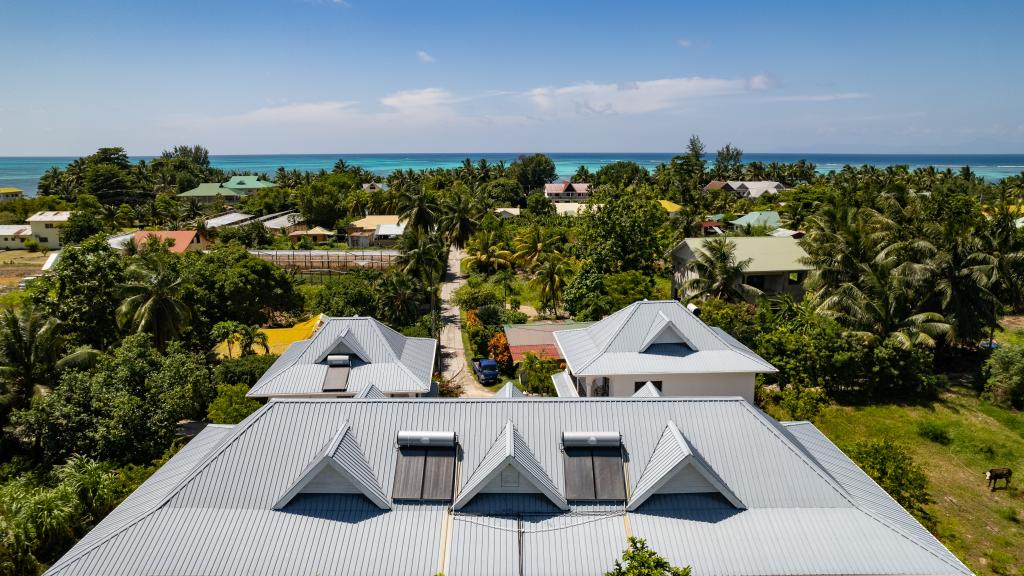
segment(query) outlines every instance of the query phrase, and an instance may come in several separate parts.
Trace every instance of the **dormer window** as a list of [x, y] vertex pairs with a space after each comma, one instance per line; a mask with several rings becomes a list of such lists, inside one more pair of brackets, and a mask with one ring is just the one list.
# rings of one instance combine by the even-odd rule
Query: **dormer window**
[[398, 449], [392, 498], [398, 500], [451, 500], [453, 495], [456, 443], [455, 432], [425, 431], [403, 431], [398, 433], [397, 442]]
[[567, 500], [625, 500], [625, 481], [622, 452], [621, 435], [617, 432], [564, 432], [562, 439], [564, 457], [565, 493]]

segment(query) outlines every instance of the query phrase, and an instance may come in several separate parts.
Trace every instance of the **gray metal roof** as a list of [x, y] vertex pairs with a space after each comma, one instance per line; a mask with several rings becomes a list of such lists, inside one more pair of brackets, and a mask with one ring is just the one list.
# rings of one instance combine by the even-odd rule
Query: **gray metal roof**
[[[640, 536], [675, 565], [693, 565], [694, 574], [970, 574], [969, 570], [888, 497], [807, 423], [783, 427], [740, 398], [667, 398], [659, 399], [495, 399], [273, 400], [234, 428], [207, 428], [49, 570], [47, 575], [166, 574], [266, 575], [415, 574], [594, 574], [609, 569], [631, 535]], [[566, 431], [613, 430], [621, 434], [626, 464], [624, 472], [630, 493], [643, 489], [645, 471], [668, 460], [656, 453], [671, 422], [690, 449], [746, 507], [739, 509], [718, 493], [653, 493], [632, 512], [622, 503], [573, 503], [563, 512], [542, 494], [479, 493], [457, 512], [444, 502], [391, 502], [391, 510], [382, 510], [362, 494], [300, 493], [280, 511], [272, 506], [343, 429], [351, 436], [384, 496], [390, 499], [395, 470], [397, 433], [404, 430], [455, 432], [459, 447], [455, 497], [475, 482], [474, 470], [486, 470], [494, 454], [507, 455], [507, 443], [497, 452], [494, 447], [513, 427], [513, 453], [527, 452], [560, 495], [565, 491], [560, 438]]]
[[[775, 367], [732, 338], [723, 337], [723, 332], [705, 324], [677, 300], [645, 301], [636, 302], [583, 329], [558, 331], [553, 334], [572, 374], [576, 376], [601, 376], [623, 374], [649, 374], [775, 372]], [[680, 337], [688, 347], [670, 347], [657, 343], [669, 332]]]
[[513, 382], [509, 381], [498, 390], [493, 397], [496, 398], [510, 398], [525, 397], [526, 395], [522, 391], [517, 388]]
[[263, 398], [283, 396], [314, 396], [323, 394], [322, 387], [328, 368], [324, 361], [324, 357], [340, 349], [359, 357], [359, 361], [354, 361], [347, 382], [347, 393], [358, 396], [365, 389], [372, 386], [384, 394], [399, 393], [430, 394], [437, 344], [435, 339], [406, 337], [373, 318], [365, 317], [324, 317], [321, 326], [310, 339], [295, 342], [287, 349], [247, 393], [248, 397]]
[[664, 396], [652, 382], [649, 381], [631, 396], [637, 398], [655, 398]]

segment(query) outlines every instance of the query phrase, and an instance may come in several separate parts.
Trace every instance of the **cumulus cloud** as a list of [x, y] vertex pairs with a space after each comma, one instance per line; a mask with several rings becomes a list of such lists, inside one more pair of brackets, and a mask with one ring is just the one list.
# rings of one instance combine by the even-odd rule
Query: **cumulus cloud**
[[541, 111], [552, 113], [598, 114], [641, 114], [674, 108], [688, 99], [735, 94], [753, 89], [758, 90], [767, 88], [757, 76], [748, 80], [695, 77], [686, 77], [613, 84], [584, 83], [555, 88], [536, 88], [526, 93], [530, 101]]
[[689, 48], [693, 46], [693, 44], [691, 40], [687, 38], [680, 38], [678, 41], [679, 46], [683, 47], [684, 48]]
[[772, 80], [767, 74], [759, 74], [750, 78], [749, 83], [749, 89], [754, 90], [761, 91], [770, 89], [774, 85]]
[[857, 92], [848, 92], [844, 93], [839, 93], [812, 95], [793, 95], [776, 97], [772, 99], [773, 101], [786, 102], [827, 102], [847, 100], [854, 100], [868, 98], [868, 94]]
[[426, 51], [421, 50], [416, 53], [417, 57], [421, 62], [428, 63], [434, 63], [434, 57]]
[[380, 99], [380, 103], [401, 114], [412, 115], [421, 115], [425, 113], [436, 113], [443, 110], [448, 110], [457, 100], [451, 92], [438, 88], [426, 88], [422, 89], [399, 91], [388, 95]]

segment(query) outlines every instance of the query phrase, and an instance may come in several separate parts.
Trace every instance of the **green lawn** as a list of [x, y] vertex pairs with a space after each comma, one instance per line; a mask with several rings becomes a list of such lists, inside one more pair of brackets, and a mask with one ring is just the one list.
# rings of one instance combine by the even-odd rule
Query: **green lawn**
[[[928, 508], [936, 520], [937, 536], [977, 574], [1024, 574], [1024, 493], [1018, 487], [1024, 476], [1024, 413], [1002, 409], [980, 400], [970, 388], [954, 387], [942, 394], [939, 400], [927, 406], [881, 405], [860, 407], [830, 406], [815, 419], [815, 425], [841, 448], [865, 440], [890, 437], [906, 445], [928, 476], [933, 504]], [[989, 492], [983, 473], [990, 468], [1008, 466], [1016, 472], [1014, 486], [1010, 490]], [[951, 440], [946, 446], [919, 436], [918, 427], [922, 422], [932, 422], [946, 429]]]

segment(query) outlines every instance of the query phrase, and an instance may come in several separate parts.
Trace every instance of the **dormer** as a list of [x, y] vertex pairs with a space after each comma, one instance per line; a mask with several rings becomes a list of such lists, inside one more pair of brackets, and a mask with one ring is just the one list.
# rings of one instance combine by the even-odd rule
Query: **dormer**
[[322, 393], [343, 393], [348, 391], [348, 380], [351, 370], [356, 367], [367, 364], [368, 355], [356, 339], [354, 333], [346, 328], [335, 340], [320, 360], [320, 364], [325, 364], [327, 368], [321, 388]]
[[284, 509], [298, 494], [361, 494], [381, 509], [391, 509], [387, 498], [378, 483], [377, 478], [364, 456], [357, 440], [349, 425], [345, 423], [336, 435], [320, 450], [293, 481], [286, 492], [278, 499], [272, 508], [279, 510]]
[[633, 512], [650, 497], [659, 494], [718, 493], [737, 508], [744, 509], [745, 505], [692, 447], [674, 423], [669, 421], [645, 469], [641, 475], [632, 493], [627, 509]]
[[478, 494], [485, 493], [535, 493], [543, 494], [557, 507], [562, 510], [569, 510], [568, 503], [522, 437], [515, 428], [510, 420], [484, 456], [479, 465], [470, 476], [453, 506], [455, 510], [460, 510]]
[[640, 348], [640, 352], [646, 353], [665, 354], [688, 353], [697, 350], [692, 344], [682, 333], [679, 329], [662, 311], [658, 311]]

